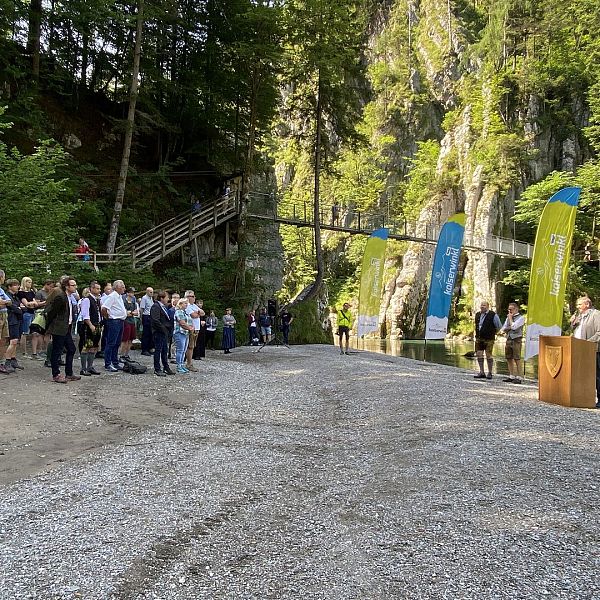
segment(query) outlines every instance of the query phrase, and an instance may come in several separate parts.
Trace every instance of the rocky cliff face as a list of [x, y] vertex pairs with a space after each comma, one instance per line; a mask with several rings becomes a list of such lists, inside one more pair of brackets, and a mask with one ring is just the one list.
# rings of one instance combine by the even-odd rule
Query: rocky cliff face
[[[428, 95], [432, 103], [441, 108], [438, 123], [425, 122], [422, 127], [429, 131], [442, 128], [443, 118], [453, 111], [444, 123], [446, 131], [441, 139], [437, 171], [439, 179], [452, 168], [456, 172], [452, 185], [433, 187], [430, 199], [421, 210], [416, 227], [417, 234], [428, 225], [440, 226], [455, 211], [464, 210], [466, 217], [465, 245], [484, 248], [486, 239], [492, 235], [512, 236], [511, 222], [515, 201], [525, 186], [541, 179], [554, 169], [572, 170], [583, 161], [585, 151], [577, 134], [559, 135], [550, 119], [542, 118], [546, 109], [543, 99], [533, 94], [523, 97], [516, 89], [509, 110], [502, 104], [509, 92], [495, 89], [491, 76], [478, 72], [480, 65], [468, 56], [467, 34], [458, 14], [446, 14], [440, 7], [443, 3], [425, 0], [404, 2], [415, 41], [413, 56], [417, 75], [410, 80], [418, 82], [418, 93]], [[386, 284], [380, 319], [389, 323], [388, 333], [392, 338], [404, 335], [413, 336], [422, 333], [433, 247], [410, 243], [396, 276]], [[504, 263], [501, 258], [481, 252], [467, 251], [459, 279], [460, 293], [469, 295], [469, 302], [475, 307], [484, 298], [497, 307], [503, 302], [501, 280]], [[570, 111], [576, 123], [585, 127], [588, 118], [584, 102], [576, 97], [571, 100]], [[376, 21], [378, 28], [373, 37], [384, 34], [390, 22], [380, 16]], [[421, 130], [421, 123], [416, 123], [409, 129], [409, 138]], [[401, 140], [399, 146], [410, 147], [414, 138]], [[504, 162], [511, 165], [509, 175], [503, 176]], [[395, 134], [406, 138], [407, 130]], [[429, 111], [427, 118], [432, 120], [434, 113]]]

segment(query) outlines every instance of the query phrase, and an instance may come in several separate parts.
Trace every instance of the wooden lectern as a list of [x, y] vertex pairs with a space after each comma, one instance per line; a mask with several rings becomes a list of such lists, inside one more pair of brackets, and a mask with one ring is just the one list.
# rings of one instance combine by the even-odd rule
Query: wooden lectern
[[597, 343], [566, 336], [539, 336], [539, 354], [538, 375], [539, 399], [546, 402], [570, 407], [595, 408], [596, 398], [595, 380]]

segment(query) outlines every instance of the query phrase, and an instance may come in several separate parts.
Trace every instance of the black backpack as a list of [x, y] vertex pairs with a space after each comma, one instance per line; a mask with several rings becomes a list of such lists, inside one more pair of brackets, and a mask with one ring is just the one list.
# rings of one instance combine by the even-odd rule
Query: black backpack
[[147, 367], [139, 362], [134, 360], [125, 360], [123, 367], [123, 372], [133, 374], [143, 374], [147, 371]]

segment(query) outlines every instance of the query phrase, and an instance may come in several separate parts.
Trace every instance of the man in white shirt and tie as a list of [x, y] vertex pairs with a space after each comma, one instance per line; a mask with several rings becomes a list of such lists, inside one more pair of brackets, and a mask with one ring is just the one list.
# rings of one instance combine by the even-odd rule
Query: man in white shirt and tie
[[101, 311], [105, 321], [106, 347], [104, 352], [105, 356], [105, 370], [111, 372], [116, 372], [123, 369], [118, 360], [118, 351], [121, 343], [123, 330], [123, 325], [127, 315], [122, 296], [126, 288], [123, 280], [116, 280], [113, 284], [113, 291], [103, 300]]
[[596, 360], [596, 389], [597, 397], [596, 408], [600, 408], [600, 357], [598, 345], [600, 341], [600, 311], [593, 308], [591, 300], [588, 296], [583, 296], [577, 299], [576, 305], [578, 310], [570, 319], [570, 323], [573, 330], [573, 336], [579, 339], [597, 343]]

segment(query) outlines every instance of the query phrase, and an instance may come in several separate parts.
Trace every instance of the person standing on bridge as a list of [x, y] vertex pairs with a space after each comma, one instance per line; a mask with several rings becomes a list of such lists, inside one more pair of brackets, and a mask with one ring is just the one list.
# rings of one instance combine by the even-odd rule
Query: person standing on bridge
[[331, 225], [336, 227], [339, 223], [339, 214], [340, 210], [339, 203], [336, 199], [331, 208]]
[[[497, 333], [502, 328], [502, 324], [497, 314], [490, 309], [488, 302], [482, 301], [480, 305], [480, 311], [475, 314], [475, 347], [477, 359], [479, 367], [479, 373], [473, 377], [477, 379], [492, 379], [493, 365], [493, 349]], [[484, 364], [484, 352], [489, 372], [485, 375]]]

